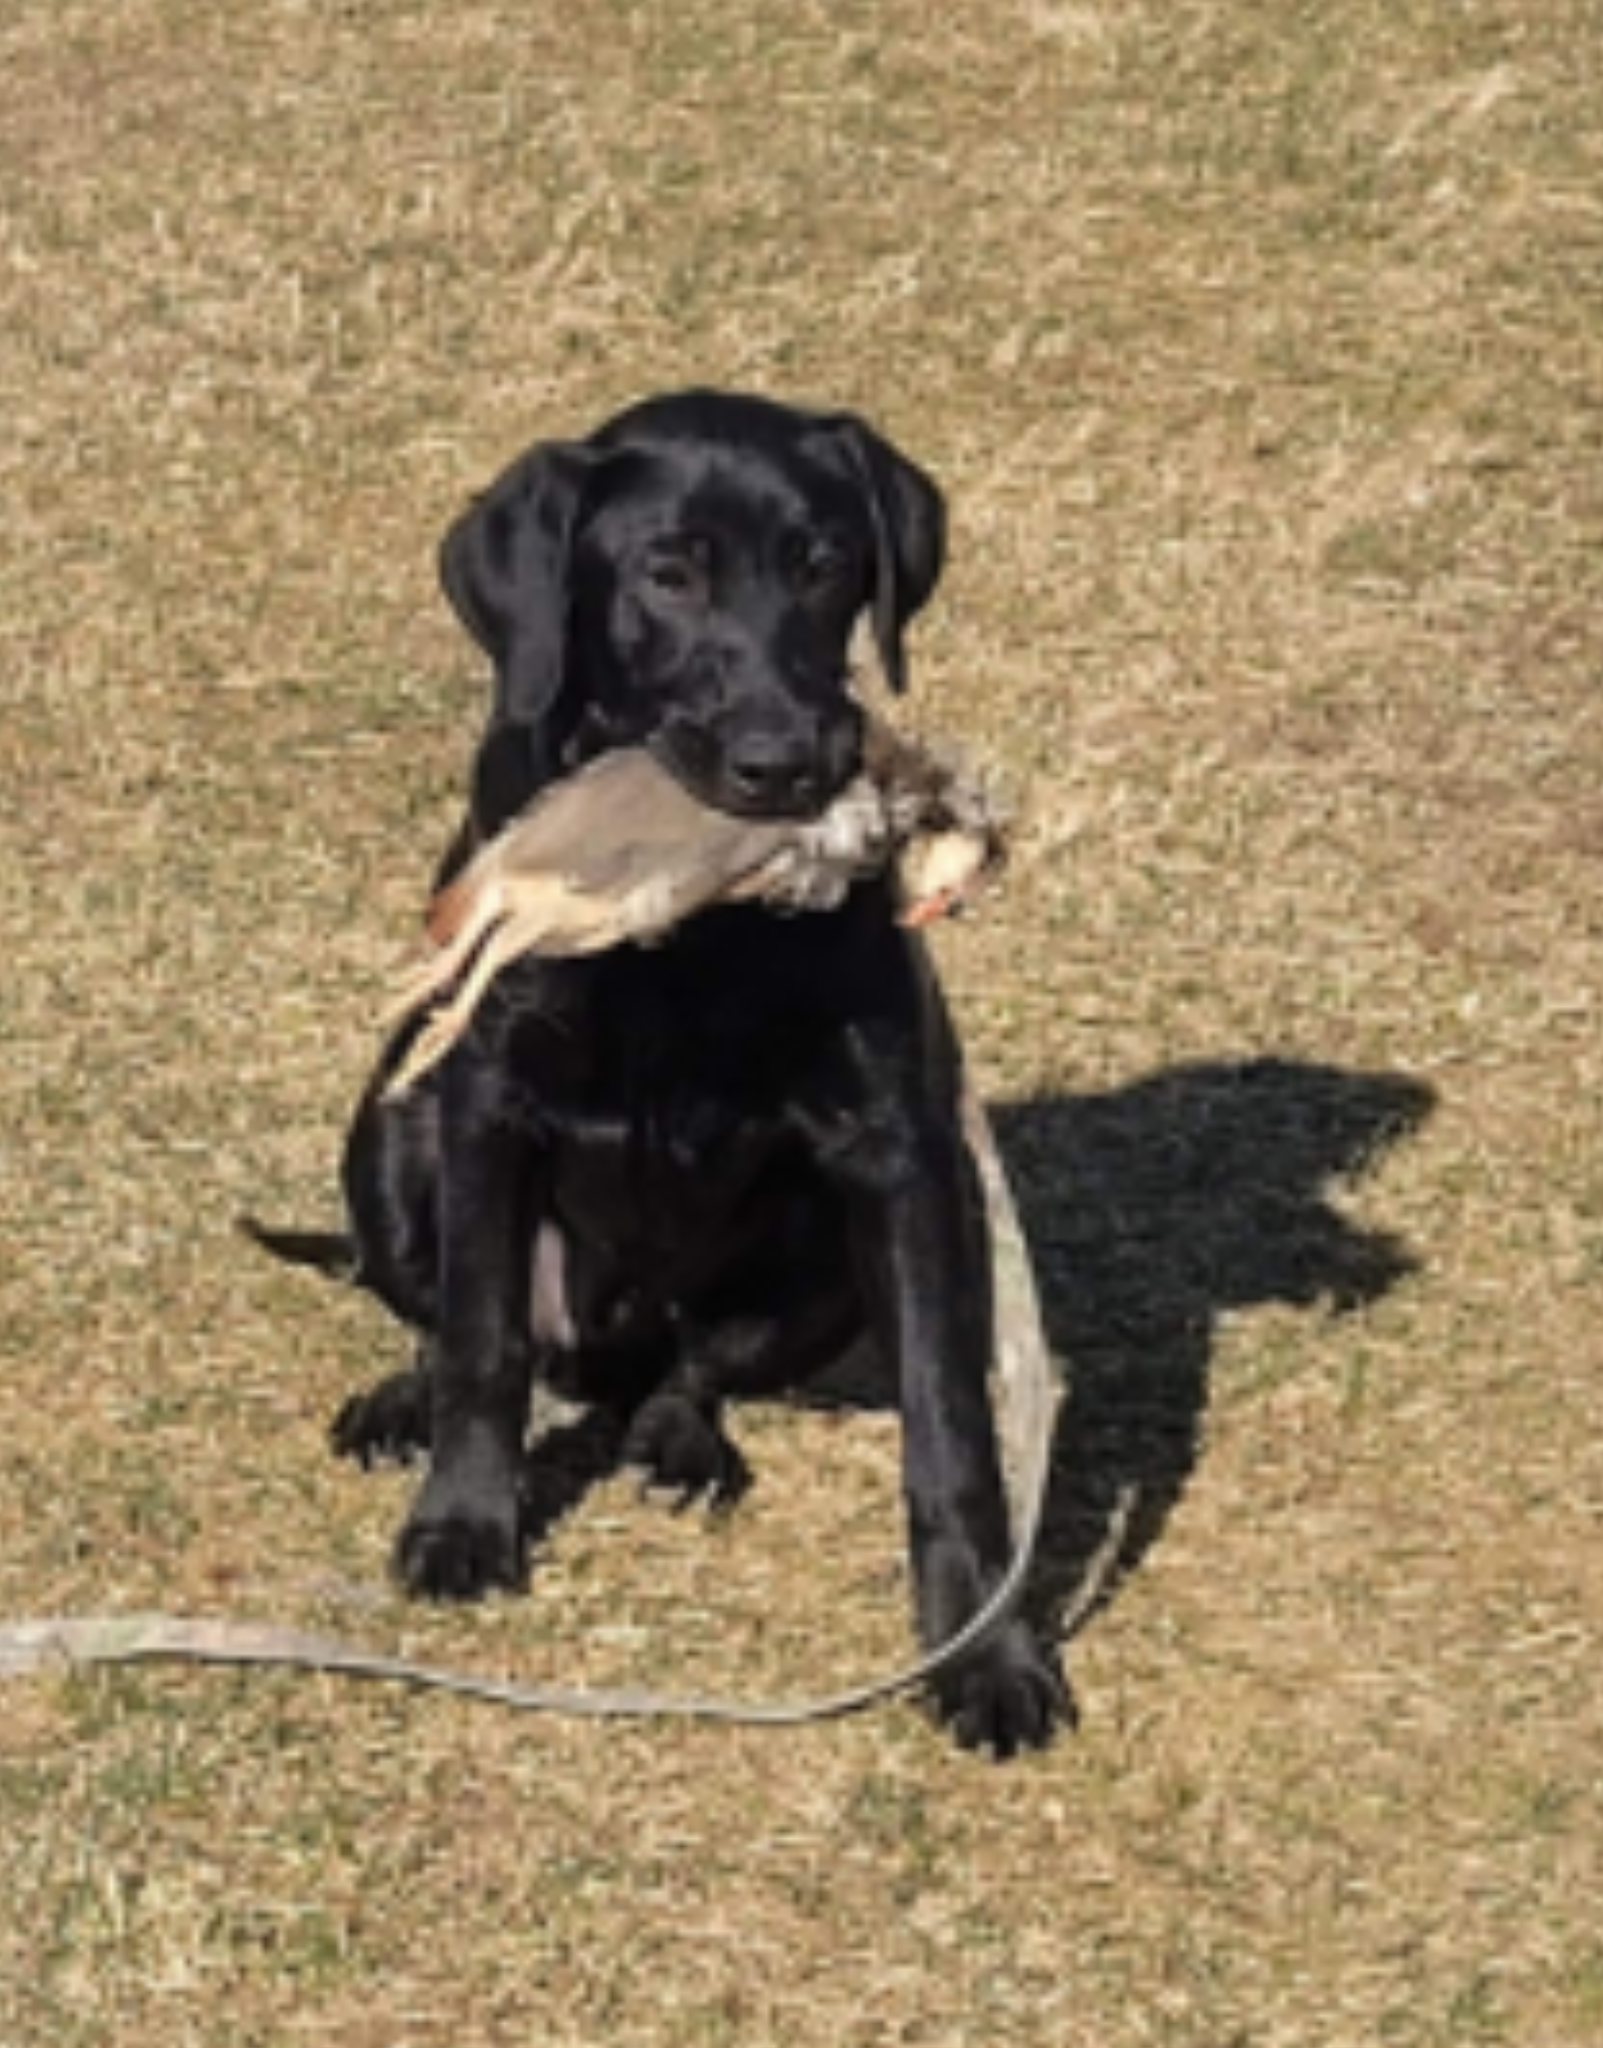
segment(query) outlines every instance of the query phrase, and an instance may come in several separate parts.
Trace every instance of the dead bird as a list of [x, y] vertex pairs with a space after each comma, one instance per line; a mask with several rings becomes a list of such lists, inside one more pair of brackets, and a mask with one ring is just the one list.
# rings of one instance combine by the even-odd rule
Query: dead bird
[[832, 908], [861, 877], [894, 867], [903, 922], [918, 927], [955, 908], [1004, 858], [1004, 833], [998, 806], [983, 779], [932, 748], [869, 720], [862, 773], [813, 821], [741, 818], [700, 803], [645, 747], [613, 750], [547, 790], [484, 847], [432, 902], [425, 927], [433, 950], [405, 974], [392, 1009], [392, 1022], [438, 1004], [387, 1087], [399, 1095], [440, 1060], [466, 1029], [489, 986], [508, 963], [530, 952], [554, 958], [599, 952], [623, 943], [654, 944], [694, 913], [716, 904], [757, 900], [792, 913]]

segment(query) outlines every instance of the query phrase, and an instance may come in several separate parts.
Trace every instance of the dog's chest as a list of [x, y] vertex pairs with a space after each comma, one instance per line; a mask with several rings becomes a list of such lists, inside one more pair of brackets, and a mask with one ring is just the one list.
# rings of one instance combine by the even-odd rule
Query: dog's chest
[[578, 1119], [547, 1148], [541, 1213], [549, 1251], [557, 1257], [570, 1342], [597, 1344], [645, 1335], [711, 1288], [764, 1235], [784, 1202], [786, 1184], [807, 1171], [800, 1149], [773, 1118], [731, 1114], [731, 1103], [699, 1093], [674, 1099], [664, 1094], [619, 1112]]
[[796, 1088], [825, 1051], [830, 1033], [810, 1007], [774, 979], [693, 974], [691, 958], [660, 955], [624, 959], [590, 985], [562, 1040], [519, 1060], [527, 1084], [522, 1097], [539, 1140], [542, 1214], [560, 1236], [573, 1320], [587, 1337], [614, 1316], [625, 1295], [643, 1313], [680, 1304], [711, 1283], [760, 1236], [809, 1167], [789, 1107]]

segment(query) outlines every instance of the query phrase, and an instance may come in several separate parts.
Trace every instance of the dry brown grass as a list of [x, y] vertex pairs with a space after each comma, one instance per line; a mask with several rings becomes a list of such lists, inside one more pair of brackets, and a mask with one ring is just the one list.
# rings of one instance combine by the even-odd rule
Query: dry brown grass
[[[953, 1756], [910, 1708], [799, 1736], [574, 1726], [294, 1679], [136, 1673], [9, 1687], [0, 1698], [0, 2032], [14, 2044], [911, 2043], [1579, 2048], [1603, 2032], [1599, 1887], [1603, 1245], [1599, 977], [1603, 847], [1603, 156], [1596, 117], [1596, 10], [1579, 0], [1327, 5], [759, 0], [599, 5], [13, 0], [0, 24], [3, 895], [0, 1612], [139, 1605], [267, 1609], [530, 1674], [821, 1683], [901, 1649], [892, 1440], [883, 1421], [751, 1417], [760, 1490], [728, 1529], [665, 1521], [608, 1492], [564, 1534], [528, 1602], [461, 1617], [398, 1612], [379, 1584], [400, 1485], [335, 1469], [323, 1419], [396, 1346], [365, 1306], [260, 1263], [229, 1232], [236, 1210], [328, 1220], [332, 1151], [478, 708], [479, 679], [431, 591], [432, 539], [465, 492], [536, 431], [575, 429], [639, 391], [704, 378], [862, 406], [944, 477], [955, 504], [955, 570], [919, 642], [924, 706], [1029, 791], [1033, 830], [1010, 891], [942, 945], [986, 1092], [999, 1099], [1077, 1389], [1058, 1516], [1061, 1560], [1128, 1474], [1146, 1487], [1145, 1551], [1074, 1657], [1084, 1728], [1044, 1760], [998, 1774]], [[1375, 1075], [1405, 1075], [1440, 1098], [1418, 1119]]]

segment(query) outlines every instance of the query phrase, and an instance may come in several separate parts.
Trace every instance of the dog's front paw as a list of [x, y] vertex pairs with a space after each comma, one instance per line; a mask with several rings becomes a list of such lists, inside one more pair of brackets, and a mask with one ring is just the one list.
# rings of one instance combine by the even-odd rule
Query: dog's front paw
[[472, 1602], [498, 1590], [521, 1591], [527, 1580], [526, 1546], [516, 1501], [497, 1507], [453, 1505], [431, 1506], [427, 1489], [397, 1539], [393, 1562], [394, 1576], [411, 1597], [443, 1602]]
[[731, 1508], [749, 1489], [753, 1481], [748, 1463], [714, 1418], [684, 1394], [671, 1391], [651, 1396], [635, 1415], [624, 1440], [622, 1462], [641, 1471], [646, 1489], [668, 1494], [678, 1509], [704, 1498], [715, 1509]]
[[1023, 1624], [1014, 1622], [970, 1656], [937, 1677], [933, 1686], [938, 1713], [962, 1748], [987, 1752], [998, 1761], [1049, 1745], [1059, 1727], [1073, 1721], [1072, 1701], [1061, 1672]]

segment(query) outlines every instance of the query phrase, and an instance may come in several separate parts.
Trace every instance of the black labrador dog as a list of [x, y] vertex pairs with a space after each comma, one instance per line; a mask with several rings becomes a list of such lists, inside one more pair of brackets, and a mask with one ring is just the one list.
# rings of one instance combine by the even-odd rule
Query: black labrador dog
[[[416, 1366], [351, 1402], [335, 1427], [338, 1448], [363, 1460], [428, 1448], [428, 1474], [396, 1544], [398, 1578], [416, 1596], [467, 1601], [524, 1578], [521, 1488], [533, 1379], [617, 1413], [626, 1459], [684, 1497], [733, 1498], [746, 1473], [721, 1419], [725, 1399], [796, 1388], [866, 1337], [899, 1390], [914, 1591], [922, 1641], [937, 1646], [974, 1614], [1005, 1567], [1010, 1539], [986, 1380], [991, 1343], [988, 1237], [976, 1172], [959, 1127], [960, 1053], [923, 944], [897, 924], [887, 883], [867, 880], [834, 911], [785, 917], [751, 906], [703, 912], [665, 945], [561, 963], [525, 959], [503, 974], [448, 1060], [401, 1100], [382, 1096], [406, 1037], [391, 1046], [351, 1128], [344, 1170], [361, 1280], [422, 1335]], [[582, 441], [537, 446], [510, 467], [445, 536], [444, 590], [495, 669], [495, 704], [474, 765], [470, 813], [442, 875], [554, 778], [608, 748], [642, 744], [706, 804], [762, 818], [816, 815], [858, 770], [863, 720], [848, 686], [849, 640], [865, 614], [892, 687], [905, 686], [904, 626], [932, 594], [944, 560], [944, 503], [931, 479], [855, 417], [800, 411], [751, 396], [696, 391], [639, 404]], [[1022, 1621], [1012, 1621], [937, 1682], [937, 1704], [961, 1742], [1005, 1754], [1046, 1742], [1065, 1707], [1058, 1671]]]

